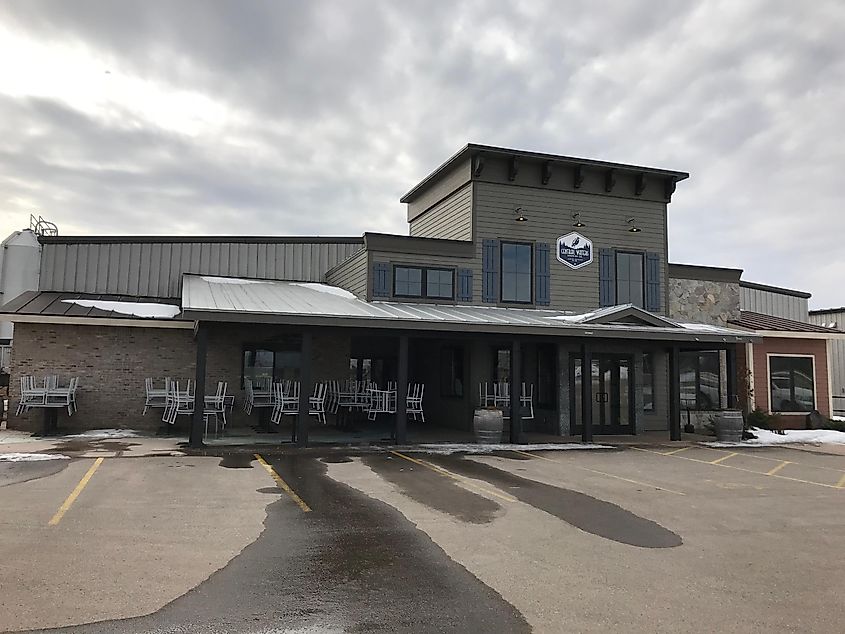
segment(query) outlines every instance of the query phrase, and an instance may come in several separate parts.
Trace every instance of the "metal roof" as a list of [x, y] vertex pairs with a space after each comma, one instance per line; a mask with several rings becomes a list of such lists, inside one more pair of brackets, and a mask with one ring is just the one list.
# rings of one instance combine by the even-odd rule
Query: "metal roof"
[[[666, 325], [657, 326], [607, 322], [612, 309], [603, 309], [599, 312], [580, 315], [555, 310], [379, 301], [367, 302], [342, 289], [324, 284], [190, 275], [184, 275], [182, 305], [184, 318], [211, 321], [237, 321], [310, 325], [328, 325], [454, 331], [457, 327], [462, 331], [537, 334], [557, 336], [596, 336], [687, 341], [735, 342], [749, 340], [749, 332], [700, 324], [677, 324], [665, 318], [635, 309]], [[631, 305], [615, 307], [621, 316], [631, 317]], [[591, 322], [597, 316], [603, 323]]]
[[119, 295], [92, 294], [28, 291], [0, 307], [0, 314], [10, 314], [18, 316], [57, 317], [87, 317], [117, 319], [174, 320], [180, 312], [179, 299], [168, 299]]
[[748, 311], [741, 311], [741, 315], [739, 320], [728, 322], [743, 328], [758, 331], [808, 332], [815, 333], [841, 334], [843, 331], [814, 324]]

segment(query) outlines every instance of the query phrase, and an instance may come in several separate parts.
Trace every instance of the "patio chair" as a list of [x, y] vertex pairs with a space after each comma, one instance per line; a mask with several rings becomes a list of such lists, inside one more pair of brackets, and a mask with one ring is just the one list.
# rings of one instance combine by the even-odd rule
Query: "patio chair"
[[312, 395], [309, 399], [309, 414], [316, 416], [318, 421], [324, 425], [327, 424], [325, 413], [326, 415], [326, 399], [327, 385], [324, 383], [316, 383], [314, 386], [314, 390]]
[[180, 390], [180, 385], [178, 381], [172, 381], [168, 387], [167, 402], [162, 418], [163, 422], [174, 425], [178, 415], [193, 414], [194, 408], [194, 393], [192, 380], [186, 380], [186, 388], [184, 391]]
[[528, 408], [528, 414], [522, 417], [523, 420], [530, 420], [534, 419], [534, 384], [528, 384], [528, 389], [526, 392], [526, 384], [522, 383], [521, 389], [520, 404], [523, 409]]
[[167, 387], [170, 381], [169, 377], [164, 378], [164, 388], [156, 388], [154, 378], [149, 377], [145, 379], [145, 402], [142, 416], [145, 415], [148, 409], [155, 408], [161, 408], [166, 406], [167, 392]]
[[58, 384], [58, 376], [45, 378], [45, 399], [41, 407], [48, 407], [53, 408], [66, 407], [68, 412], [69, 417], [76, 411], [76, 404], [75, 395], [78, 382], [78, 377], [72, 377], [67, 386], [61, 387]]
[[226, 413], [225, 415], [227, 382], [217, 382], [216, 394], [205, 397], [205, 406], [203, 411], [205, 426], [205, 436], [208, 436], [208, 431], [209, 419], [213, 416], [215, 420], [215, 437], [218, 437], [218, 429], [219, 419], [222, 418], [222, 428], [225, 433], [226, 421]]
[[487, 382], [479, 383], [479, 407], [489, 407], [495, 405], [495, 392], [496, 390], [495, 385], [489, 384]]
[[369, 389], [370, 403], [368, 410], [368, 419], [372, 421], [376, 420], [378, 414], [383, 413], [394, 414], [396, 411], [395, 403], [396, 399], [396, 391], [386, 390]]
[[406, 410], [407, 414], [412, 416], [415, 421], [419, 418], [423, 423], [425, 421], [422, 403], [425, 385], [421, 383], [416, 383], [409, 385], [406, 403]]
[[33, 407], [43, 407], [46, 403], [46, 397], [47, 393], [46, 389], [36, 387], [34, 376], [25, 375], [20, 377], [21, 395], [16, 412], [16, 416], [26, 413]]

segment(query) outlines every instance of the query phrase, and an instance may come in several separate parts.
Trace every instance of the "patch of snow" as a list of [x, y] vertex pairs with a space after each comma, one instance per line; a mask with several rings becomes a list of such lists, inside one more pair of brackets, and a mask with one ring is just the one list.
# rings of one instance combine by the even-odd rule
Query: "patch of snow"
[[845, 444], [845, 433], [833, 430], [786, 430], [783, 435], [766, 430], [753, 428], [749, 431], [758, 438], [751, 440], [745, 440], [738, 443], [716, 441], [712, 442], [705, 442], [700, 444], [710, 447], [737, 447], [760, 446], [772, 446], [786, 444]]
[[552, 451], [567, 450], [614, 449], [614, 447], [606, 445], [583, 443], [568, 443], [526, 444], [512, 444], [508, 443], [496, 444], [454, 443], [444, 443], [440, 444], [419, 444], [406, 451], [422, 450], [428, 453], [446, 455], [460, 452], [471, 454], [482, 454], [500, 451], [535, 451], [548, 450]]
[[137, 431], [130, 429], [99, 429], [97, 430], [89, 430], [78, 434], [74, 434], [65, 436], [67, 438], [100, 439], [109, 439], [132, 438], [140, 437], [140, 435]]
[[271, 282], [267, 280], [262, 280], [243, 278], [220, 277], [214, 276], [201, 276], [201, 279], [209, 283], [218, 284], [234, 284], [238, 285], [257, 284], [266, 284]]
[[686, 323], [680, 322], [677, 324], [686, 329], [704, 332], [714, 332], [718, 333], [733, 332], [730, 330], [722, 327], [709, 324], [695, 323]]
[[291, 285], [310, 289], [319, 292], [333, 295], [347, 299], [356, 299], [356, 296], [352, 293], [344, 289], [337, 287], [324, 284], [306, 282], [304, 283], [292, 283]]
[[63, 299], [62, 303], [74, 304], [89, 308], [94, 308], [105, 311], [111, 311], [123, 314], [146, 318], [163, 318], [172, 319], [181, 312], [181, 308], [175, 305], [169, 304], [134, 302], [75, 299]]
[[6, 453], [4, 454], [0, 454], [0, 462], [32, 462], [53, 460], [70, 459], [69, 456], [58, 454], [23, 453]]
[[574, 323], [580, 323], [585, 321], [593, 317], [596, 313], [585, 313], [583, 314], [567, 315], [563, 315], [553, 316], [549, 319], [564, 321]]
[[839, 416], [834, 416], [833, 415], [832, 420], [840, 422], [845, 422], [845, 417]]

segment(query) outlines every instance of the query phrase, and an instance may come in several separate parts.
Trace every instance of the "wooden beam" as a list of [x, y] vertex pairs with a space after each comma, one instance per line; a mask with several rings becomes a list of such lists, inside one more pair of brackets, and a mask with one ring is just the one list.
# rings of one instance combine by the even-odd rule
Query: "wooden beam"
[[670, 177], [664, 180], [664, 196], [667, 200], [671, 200], [671, 198], [676, 189], [676, 180], [674, 177]]
[[580, 189], [583, 184], [584, 180], [584, 172], [583, 165], [578, 164], [574, 169], [573, 184], [574, 189]]
[[605, 192], [610, 193], [614, 188], [616, 184], [616, 175], [614, 169], [608, 169], [605, 174]]
[[519, 169], [518, 160], [516, 156], [511, 156], [508, 162], [508, 181], [514, 181], [518, 173]]
[[552, 175], [552, 166], [551, 161], [546, 161], [542, 163], [541, 170], [541, 182], [544, 186], [548, 184]]
[[638, 173], [635, 178], [634, 194], [637, 196], [641, 196], [646, 187], [646, 179], [644, 173]]
[[483, 171], [485, 164], [484, 156], [479, 154], [473, 158], [473, 174], [475, 178], [480, 177]]

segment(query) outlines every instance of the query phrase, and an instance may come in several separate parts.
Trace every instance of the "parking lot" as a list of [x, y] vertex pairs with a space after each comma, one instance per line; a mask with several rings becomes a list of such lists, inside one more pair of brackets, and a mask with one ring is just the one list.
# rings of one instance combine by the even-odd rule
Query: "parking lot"
[[841, 599], [845, 521], [845, 456], [780, 448], [738, 450], [666, 444], [631, 447], [615, 451], [501, 452], [487, 455], [435, 454], [409, 450], [235, 453], [221, 455], [91, 458], [33, 463], [0, 463], [0, 630], [21, 630], [76, 625], [84, 632], [451, 631], [637, 631], [838, 632], [845, 612]]

